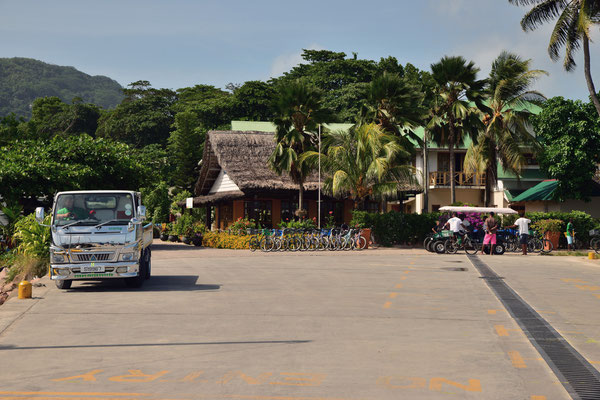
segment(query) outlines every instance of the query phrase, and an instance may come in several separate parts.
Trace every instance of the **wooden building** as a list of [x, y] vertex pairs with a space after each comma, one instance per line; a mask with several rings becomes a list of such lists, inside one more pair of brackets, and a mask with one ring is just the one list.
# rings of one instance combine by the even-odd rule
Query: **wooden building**
[[[207, 220], [212, 213], [215, 220], [208, 220], [207, 225], [214, 228], [223, 229], [239, 218], [249, 218], [259, 222], [265, 227], [278, 227], [281, 221], [288, 221], [294, 219], [294, 214], [298, 206], [298, 186], [286, 174], [278, 175], [269, 168], [268, 160], [275, 147], [273, 133], [252, 131], [211, 131], [207, 134], [199, 177], [195, 187], [194, 207], [207, 207]], [[334, 217], [337, 224], [349, 223], [352, 217], [351, 212], [355, 204], [350, 200], [333, 199], [322, 194], [321, 211], [321, 222], [330, 215]], [[318, 207], [318, 176], [314, 174], [308, 177], [304, 185], [304, 207], [308, 212], [307, 218], [317, 219]], [[379, 203], [372, 202], [367, 206], [373, 211], [379, 211]]]

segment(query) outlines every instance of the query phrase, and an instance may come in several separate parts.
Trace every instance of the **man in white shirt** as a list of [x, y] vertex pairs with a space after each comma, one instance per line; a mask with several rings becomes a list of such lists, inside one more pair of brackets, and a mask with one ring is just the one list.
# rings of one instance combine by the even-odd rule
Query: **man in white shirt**
[[452, 218], [449, 219], [446, 223], [444, 227], [444, 228], [448, 226], [451, 231], [453, 231], [456, 236], [458, 236], [460, 242], [461, 237], [464, 235], [463, 231], [465, 227], [462, 220], [458, 217], [456, 212], [452, 212]]
[[527, 246], [529, 235], [529, 225], [532, 221], [524, 217], [524, 211], [519, 212], [520, 217], [516, 220], [514, 225], [508, 227], [513, 228], [519, 227], [520, 242], [522, 249], [522, 254], [527, 256]]

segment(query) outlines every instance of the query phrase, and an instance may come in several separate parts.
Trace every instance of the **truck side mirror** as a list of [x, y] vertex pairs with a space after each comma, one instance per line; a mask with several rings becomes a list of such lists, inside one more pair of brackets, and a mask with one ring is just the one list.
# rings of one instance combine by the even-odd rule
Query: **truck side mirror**
[[42, 207], [37, 207], [35, 210], [35, 217], [36, 221], [40, 224], [44, 224], [43, 223], [45, 216], [44, 208]]
[[142, 205], [139, 205], [137, 208], [137, 217], [139, 220], [144, 221], [146, 218], [146, 207]]

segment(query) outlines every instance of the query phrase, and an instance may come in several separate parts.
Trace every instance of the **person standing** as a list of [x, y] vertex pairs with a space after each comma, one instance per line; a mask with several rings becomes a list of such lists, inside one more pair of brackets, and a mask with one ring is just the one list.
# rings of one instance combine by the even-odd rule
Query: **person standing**
[[510, 228], [519, 227], [520, 242], [522, 249], [522, 254], [527, 256], [527, 246], [529, 235], [529, 225], [532, 221], [524, 217], [524, 210], [519, 212], [520, 217], [516, 220], [514, 225], [510, 226]]
[[484, 223], [485, 236], [484, 238], [482, 251], [484, 250], [486, 245], [490, 245], [490, 250], [489, 255], [493, 255], [495, 249], [496, 243], [496, 234], [498, 226], [497, 222], [494, 217], [494, 212], [490, 212], [490, 214]]
[[574, 229], [573, 220], [571, 217], [567, 225], [567, 230], [566, 235], [568, 247], [568, 251], [572, 251], [574, 246], [575, 233]]

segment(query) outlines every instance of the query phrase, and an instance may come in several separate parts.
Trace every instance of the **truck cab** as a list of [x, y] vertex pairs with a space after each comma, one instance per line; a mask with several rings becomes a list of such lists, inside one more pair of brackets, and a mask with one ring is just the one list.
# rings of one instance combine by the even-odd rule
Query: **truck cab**
[[[151, 275], [151, 258], [152, 224], [144, 224], [147, 209], [141, 204], [141, 196], [138, 191], [78, 191], [60, 192], [55, 195], [51, 213], [50, 277], [59, 289], [69, 289], [74, 280], [98, 280], [123, 278], [128, 287], [140, 287]], [[36, 218], [40, 224], [44, 222], [44, 208], [36, 208]]]

